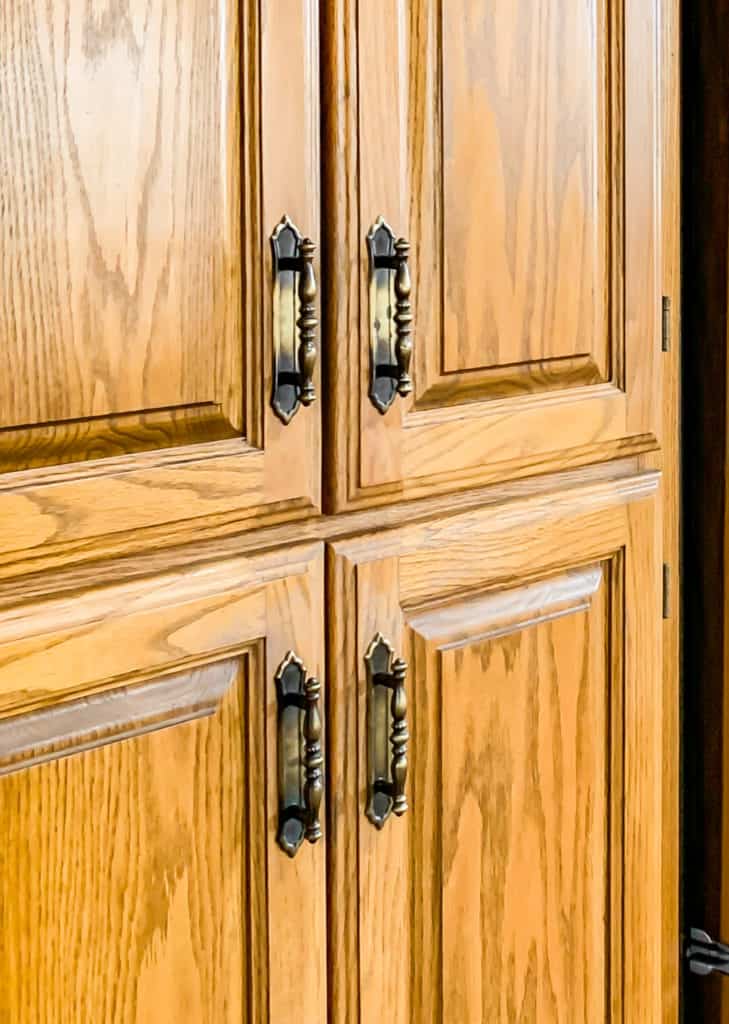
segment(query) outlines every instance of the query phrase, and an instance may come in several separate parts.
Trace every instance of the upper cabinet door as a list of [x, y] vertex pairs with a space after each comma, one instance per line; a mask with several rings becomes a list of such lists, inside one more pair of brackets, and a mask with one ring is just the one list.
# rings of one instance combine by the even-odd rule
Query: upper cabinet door
[[660, 0], [372, 0], [335, 0], [326, 13], [325, 153], [327, 272], [327, 322], [336, 442], [326, 479], [330, 507], [342, 508], [473, 485], [656, 447], [659, 438], [661, 297], [659, 291], [659, 97], [658, 36]]
[[[286, 426], [271, 408], [274, 337], [286, 358], [302, 334], [297, 268], [284, 269], [275, 288], [271, 236], [284, 215], [319, 245], [318, 0], [289, 0], [283, 14], [273, 0], [133, 0], [120, 5], [69, 0], [22, 0], [6, 5], [0, 25], [0, 351], [4, 369], [0, 381], [0, 562], [62, 549], [130, 544], [160, 543], [161, 531], [179, 536], [213, 522], [217, 525], [315, 506], [319, 500], [319, 414], [316, 406], [302, 407]], [[290, 236], [282, 239], [282, 257], [296, 256]], [[306, 299], [316, 308], [310, 285]]]

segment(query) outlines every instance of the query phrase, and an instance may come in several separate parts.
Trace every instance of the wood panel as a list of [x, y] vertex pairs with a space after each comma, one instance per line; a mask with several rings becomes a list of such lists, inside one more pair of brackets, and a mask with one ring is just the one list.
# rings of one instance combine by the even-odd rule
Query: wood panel
[[[662, 106], [658, 40], [661, 2], [519, 3], [438, 2], [357, 4], [340, 0], [324, 11], [325, 226], [329, 261], [325, 272], [332, 297], [325, 312], [325, 334], [348, 342], [328, 345], [328, 370], [333, 396], [328, 433], [337, 435], [326, 482], [329, 509], [381, 502], [593, 461], [657, 447], [660, 430], [660, 215], [659, 110]], [[367, 232], [379, 214], [411, 241], [414, 318], [413, 394], [381, 414], [367, 397], [370, 377]]]
[[243, 520], [284, 508], [295, 515], [319, 502], [319, 412], [304, 409], [285, 431], [270, 408], [272, 345], [272, 271], [269, 236], [285, 212], [312, 238], [319, 240], [318, 115], [318, 8], [316, 0], [292, 2], [284, 19], [272, 18], [268, 0], [193, 2], [135, 0], [121, 7], [25, 0], [4, 11], [0, 20], [2, 153], [0, 160], [0, 344], [7, 368], [0, 390], [0, 517], [7, 521], [1, 553], [9, 558], [42, 545], [87, 543], [109, 534], [227, 513]]
[[[541, 506], [528, 501], [332, 543], [327, 564], [334, 614], [329, 643], [330, 759], [343, 784], [330, 806], [333, 962], [330, 977], [333, 1021], [364, 1022], [384, 1017], [394, 1022], [659, 1020], [662, 1012], [661, 943], [662, 702], [660, 641], [661, 543], [656, 474], [647, 473], [619, 483], [565, 490]], [[377, 831], [363, 814], [369, 785], [366, 651], [377, 630], [408, 660], [408, 812]]]
[[135, 581], [131, 587], [114, 584], [17, 609], [23, 636], [7, 634], [1, 645], [0, 814], [5, 839], [0, 854], [0, 1020], [10, 1022], [61, 1021], [235, 1021], [326, 1020], [325, 844], [303, 846], [292, 861], [278, 848], [278, 715], [273, 673], [289, 649], [297, 652], [312, 674], [323, 669], [323, 582], [321, 546], [291, 548], [285, 555], [249, 556]]

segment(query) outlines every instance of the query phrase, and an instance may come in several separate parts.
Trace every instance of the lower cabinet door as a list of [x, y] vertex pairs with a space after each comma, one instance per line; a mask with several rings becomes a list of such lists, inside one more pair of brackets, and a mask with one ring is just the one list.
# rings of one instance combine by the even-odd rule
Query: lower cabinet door
[[[304, 843], [289, 857], [278, 845], [280, 773], [288, 779], [290, 816], [296, 813], [296, 776], [312, 783], [298, 763], [299, 754], [316, 773], [316, 721], [297, 724], [295, 706], [288, 722], [303, 735], [282, 743], [276, 673], [282, 664], [291, 692], [323, 670], [323, 562], [320, 544], [198, 566], [144, 580], [112, 583], [2, 611], [0, 628], [0, 1020], [5, 1024], [230, 1024], [296, 1021], [319, 1024], [326, 1020], [325, 842]], [[283, 748], [292, 756], [282, 774], [277, 761]], [[307, 830], [316, 817], [305, 804]]]
[[528, 1024], [620, 1022], [654, 1024], [661, 1020], [661, 843], [661, 798], [660, 546], [656, 475], [647, 473], [530, 497], [501, 506], [335, 543], [328, 554], [329, 604], [333, 610], [328, 689], [330, 769], [339, 782], [330, 804], [331, 1018], [339, 1024], [436, 1024]]

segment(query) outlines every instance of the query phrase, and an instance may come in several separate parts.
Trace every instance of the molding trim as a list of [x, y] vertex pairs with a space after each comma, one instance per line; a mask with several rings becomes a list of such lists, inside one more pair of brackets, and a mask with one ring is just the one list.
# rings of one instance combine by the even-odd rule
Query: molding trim
[[599, 565], [592, 565], [529, 584], [493, 591], [464, 600], [452, 600], [446, 605], [435, 606], [408, 616], [408, 625], [425, 639], [435, 643], [440, 650], [453, 649], [481, 641], [502, 637], [545, 622], [588, 609], [592, 598], [603, 581], [603, 568]]
[[242, 660], [238, 657], [216, 662], [151, 682], [116, 688], [0, 720], [0, 776], [33, 766], [214, 714], [224, 696], [239, 674]]

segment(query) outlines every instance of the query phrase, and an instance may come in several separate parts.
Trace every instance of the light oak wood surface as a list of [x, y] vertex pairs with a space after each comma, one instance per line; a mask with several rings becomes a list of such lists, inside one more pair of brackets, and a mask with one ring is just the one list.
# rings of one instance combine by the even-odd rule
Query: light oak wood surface
[[[678, 0], [492, 0], [241, 0], [128, 0], [121, 4], [18, 0], [0, 9], [0, 349], [6, 356], [0, 409], [0, 1022], [407, 1024], [678, 1023], [678, 478], [680, 286]], [[315, 242], [322, 326], [316, 402], [284, 426], [271, 410], [274, 289], [270, 234], [285, 213]], [[282, 750], [274, 672], [290, 650], [323, 682], [324, 837], [288, 859], [276, 844]], [[370, 402], [367, 232], [379, 214], [411, 242], [414, 393], [381, 415]], [[377, 831], [364, 815], [369, 787], [368, 683], [364, 654], [379, 631], [407, 661], [408, 812]], [[661, 296], [672, 298], [670, 351], [661, 351]]]
[[275, 17], [267, 0], [147, 3], [140, 0], [118, 7], [24, 0], [6, 9], [0, 22], [2, 158], [0, 165], [0, 343], [7, 362], [0, 393], [0, 549], [11, 562], [55, 549], [67, 555], [82, 545], [157, 529], [151, 547], [187, 519], [202, 527], [215, 515], [228, 515], [244, 527], [270, 515], [294, 517], [319, 504], [320, 408], [305, 409], [285, 430], [270, 409], [273, 283], [269, 236], [284, 213], [319, 242], [318, 6], [316, 0], [288, 3], [285, 18]]
[[[132, 586], [98, 585], [88, 598], [20, 608], [22, 641], [17, 632], [0, 657], [4, 676], [0, 733], [0, 818], [5, 838], [0, 855], [0, 1020], [11, 1022], [154, 1021], [326, 1020], [325, 847], [305, 844], [292, 861], [276, 845], [278, 810], [278, 715], [273, 673], [289, 649], [294, 649], [314, 675], [323, 670], [323, 581], [321, 544], [314, 544], [274, 555], [244, 558], [199, 570], [137, 580]], [[13, 634], [11, 614], [2, 619]]]
[[[329, 804], [332, 960], [330, 981], [333, 1021], [368, 1021], [387, 1015], [394, 1022], [485, 1020], [647, 1021], [661, 1019], [661, 844], [662, 807], [661, 540], [656, 475], [650, 473], [588, 493], [566, 490], [548, 502], [466, 513], [444, 520], [333, 542], [328, 553], [328, 580], [337, 607], [329, 631], [330, 768], [342, 782]], [[367, 681], [363, 657], [375, 631], [381, 631], [408, 662], [408, 813], [376, 832], [363, 813], [368, 788]]]
[[[326, 462], [327, 510], [357, 507], [518, 476], [537, 464], [547, 471], [657, 447], [660, 423], [660, 131], [659, 3], [512, 3], [485, 5], [466, 0], [444, 10], [438, 4], [336, 1], [324, 10], [325, 230], [329, 295], [324, 333], [332, 395], [328, 433], [337, 436]], [[365, 235], [379, 213], [411, 242], [414, 392], [381, 415], [368, 399], [370, 319]]]

